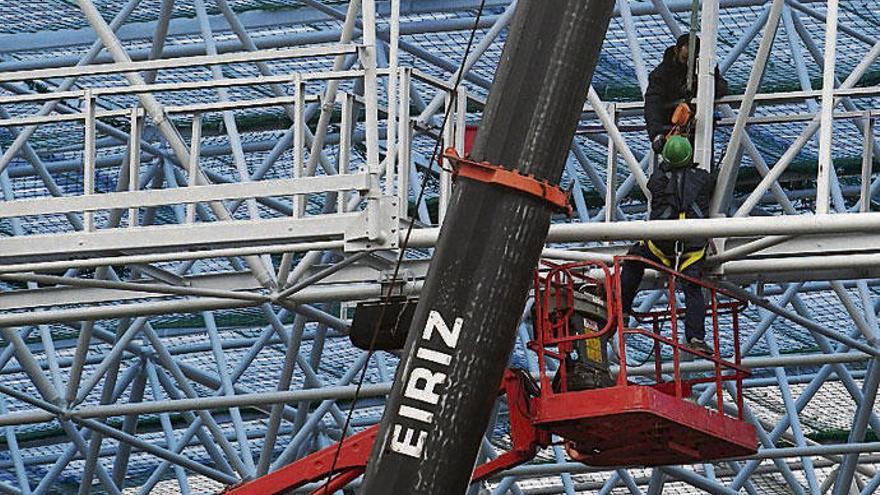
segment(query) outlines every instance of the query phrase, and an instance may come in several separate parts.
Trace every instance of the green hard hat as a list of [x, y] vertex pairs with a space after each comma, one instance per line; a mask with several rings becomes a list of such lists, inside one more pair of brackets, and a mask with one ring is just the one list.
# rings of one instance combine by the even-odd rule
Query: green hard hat
[[667, 139], [662, 151], [662, 158], [673, 167], [683, 167], [689, 165], [693, 156], [693, 150], [689, 141], [684, 137], [677, 135], [673, 135]]

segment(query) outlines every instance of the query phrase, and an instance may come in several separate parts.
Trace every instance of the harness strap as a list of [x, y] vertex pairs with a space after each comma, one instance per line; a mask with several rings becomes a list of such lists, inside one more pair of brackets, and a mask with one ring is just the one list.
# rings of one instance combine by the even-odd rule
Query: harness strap
[[[678, 267], [678, 271], [682, 271], [695, 263], [704, 257], [706, 253], [706, 248], [704, 247], [698, 250], [682, 252], [680, 262]], [[668, 255], [652, 241], [648, 240], [646, 244], [650, 252], [660, 260], [666, 267], [673, 268], [675, 265], [675, 257]]]

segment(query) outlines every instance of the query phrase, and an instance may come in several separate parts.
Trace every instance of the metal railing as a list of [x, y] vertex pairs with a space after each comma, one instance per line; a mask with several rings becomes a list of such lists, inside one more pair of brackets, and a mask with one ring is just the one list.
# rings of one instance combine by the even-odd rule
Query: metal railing
[[[716, 405], [718, 412], [725, 413], [722, 382], [731, 381], [735, 383], [736, 402], [738, 419], [743, 420], [743, 380], [751, 374], [742, 363], [738, 317], [747, 303], [731, 293], [702, 280], [679, 273], [664, 266], [636, 256], [616, 256], [611, 270], [603, 261], [588, 261], [559, 265], [543, 262], [550, 268], [545, 274], [535, 273], [535, 339], [530, 347], [537, 355], [542, 390], [549, 394], [568, 392], [569, 371], [563, 364], [576, 349], [578, 345], [594, 339], [599, 343], [615, 334], [619, 366], [614, 386], [619, 387], [647, 384], [678, 399], [687, 399], [694, 385], [708, 383], [715, 384]], [[629, 327], [623, 316], [620, 275], [624, 261], [639, 262], [658, 272], [666, 282], [668, 307], [636, 314], [642, 323], [647, 323], [650, 329], [639, 326]], [[697, 285], [709, 293], [709, 307], [707, 311], [713, 348], [710, 353], [700, 351], [680, 342], [680, 317], [685, 311], [676, 304], [676, 283], [688, 283]], [[570, 319], [574, 311], [574, 294], [579, 289], [593, 294], [604, 304], [605, 316], [596, 315], [593, 327], [577, 332], [570, 327]], [[632, 363], [628, 341], [629, 336], [641, 336], [649, 340], [650, 354], [646, 363]], [[712, 367], [704, 376], [684, 377], [681, 367], [686, 355], [705, 360]], [[732, 351], [728, 356], [723, 353], [719, 317], [729, 314]], [[630, 382], [630, 368], [639, 368], [653, 360], [653, 374], [638, 373], [639, 383]], [[551, 362], [558, 363], [558, 383], [553, 382], [548, 373]], [[664, 363], [663, 348], [671, 349], [671, 376]]]

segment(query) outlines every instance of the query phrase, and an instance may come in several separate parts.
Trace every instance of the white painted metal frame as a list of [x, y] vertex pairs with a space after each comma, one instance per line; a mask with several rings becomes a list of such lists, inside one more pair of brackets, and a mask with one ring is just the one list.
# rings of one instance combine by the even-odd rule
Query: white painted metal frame
[[[496, 42], [514, 12], [513, 3], [493, 3], [496, 15], [465, 65], [467, 87], [454, 94], [449, 82], [400, 65], [400, 51], [430, 56], [401, 38], [401, 3], [350, 2], [346, 13], [315, 0], [309, 6], [342, 22], [334, 45], [263, 50], [225, 0], [216, 3], [245, 51], [162, 59], [173, 1], [163, 0], [150, 60], [133, 62], [115, 33], [139, 2], [133, 0], [107, 25], [89, 0], [77, 0], [100, 37], [79, 67], [0, 72], [3, 89], [32, 78], [64, 78], [56, 93], [0, 95], [0, 106], [28, 100], [43, 105], [34, 116], [0, 116], [15, 138], [0, 159], [0, 217], [14, 227], [16, 236], [0, 239], [0, 280], [28, 287], [0, 295], [0, 326], [8, 345], [0, 350], [0, 375], [23, 373], [38, 387], [38, 396], [0, 385], [0, 422], [12, 454], [8, 466], [18, 486], [0, 482], [0, 491], [46, 493], [76, 454], [84, 459], [82, 491], [95, 479], [110, 493], [120, 492], [134, 447], [150, 454], [159, 464], [139, 490], [146, 494], [165, 476], [176, 478], [183, 492], [189, 472], [226, 484], [276, 468], [338, 436], [355, 374], [366, 365], [380, 380], [363, 388], [360, 399], [380, 399], [390, 386], [389, 356], [358, 354], [339, 377], [325, 375], [348, 324], [329, 304], [378, 297], [390, 265], [386, 254], [363, 255], [364, 246], [385, 231], [391, 247], [419, 187], [416, 167], [434, 166], [411, 145], [418, 133], [439, 134], [461, 152], [469, 108], [479, 107], [481, 78], [470, 70]], [[597, 241], [638, 240], [648, 232], [662, 238], [721, 236], [729, 239], [715, 258], [728, 282], [767, 281], [767, 292], [749, 286], [747, 293], [761, 309], [749, 349], [764, 341], [770, 356], [748, 356], [746, 362], [769, 375], [747, 382], [747, 387], [777, 387], [785, 414], [777, 424], [759, 420], [750, 406], [747, 415], [758, 427], [763, 449], [750, 461], [695, 468], [664, 467], [642, 480], [626, 469], [614, 470], [588, 488], [604, 494], [621, 485], [632, 493], [656, 493], [677, 480], [714, 493], [756, 492], [749, 479], [770, 468], [780, 474], [794, 493], [847, 493], [855, 481], [866, 495], [880, 485], [871, 455], [879, 446], [863, 440], [866, 429], [880, 427], [872, 408], [878, 383], [876, 298], [872, 294], [880, 254], [872, 245], [880, 224], [870, 202], [880, 183], [872, 171], [876, 109], [860, 107], [832, 110], [839, 100], [866, 101], [880, 90], [854, 86], [880, 54], [874, 33], [855, 33], [816, 1], [719, 0], [704, 6], [700, 89], [711, 87], [717, 15], [713, 8], [767, 7], [719, 66], [729, 68], [763, 28], [764, 33], [746, 93], [719, 101], [739, 107], [739, 114], [719, 108], [724, 117], [716, 124], [735, 126], [728, 150], [740, 147], [765, 177], [739, 207], [738, 218], [665, 222], [624, 221], [642, 214], [644, 203], [628, 194], [637, 186], [645, 190], [649, 158], [633, 151], [644, 148], [642, 133], [621, 132], [619, 122], [640, 112], [640, 102], [607, 104], [591, 89], [584, 119], [605, 129], [606, 167], [598, 166], [575, 143], [574, 158], [600, 193], [602, 210], [592, 215], [581, 196], [577, 217], [595, 222], [553, 225], [548, 241], [566, 246], [544, 252], [558, 259], [607, 258], [621, 246], [601, 247]], [[832, 49], [826, 50], [823, 89], [759, 95], [760, 68], [771, 56], [775, 26], [790, 8], [871, 46], [862, 63], [835, 89]], [[214, 148], [201, 141], [196, 117], [188, 146], [167, 117], [282, 106], [293, 124], [281, 139], [262, 148], [270, 153], [254, 173], [241, 174], [229, 184], [203, 164]], [[83, 195], [64, 195], [47, 164], [27, 141], [40, 124], [84, 121]], [[807, 438], [797, 418], [823, 384], [840, 383], [857, 408], [847, 442], [819, 446]], [[855, 206], [831, 204], [836, 186], [827, 159], [833, 120], [859, 121], [864, 139]], [[645, 90], [647, 68], [637, 34], [644, 15], [660, 15], [675, 36], [682, 32], [671, 12], [686, 13], [691, 1], [617, 1], [639, 89]], [[59, 419], [69, 442], [58, 459], [45, 460], [46, 474], [35, 487], [25, 477], [30, 460], [14, 445], [23, 425]], [[553, 463], [517, 467], [491, 480], [493, 492], [522, 493], [518, 479], [558, 475], [563, 494], [584, 488], [572, 475], [592, 471], [555, 453]], [[749, 134], [760, 125], [807, 120], [807, 130], [776, 163], [768, 167]], [[209, 67], [230, 63], [260, 63], [260, 77], [154, 84], [156, 72], [175, 67]], [[272, 97], [163, 107], [152, 97], [155, 93], [231, 89], [251, 86], [272, 87]], [[782, 175], [817, 129], [820, 133], [820, 164], [815, 191], [785, 191]], [[154, 328], [155, 316], [177, 312], [192, 312], [207, 340], [173, 346]], [[14, 199], [10, 161], [21, 155], [54, 197], [37, 200]], [[273, 390], [251, 390], [242, 379], [262, 351], [284, 354]], [[217, 310], [252, 307], [266, 322], [254, 336], [232, 339]], [[266, 61], [332, 56], [332, 71], [274, 74]], [[820, 324], [805, 296], [833, 292], [843, 316], [840, 329]], [[782, 354], [777, 318], [784, 318], [822, 353]], [[748, 216], [770, 201], [795, 214], [794, 192], [816, 196], [816, 213], [786, 217]], [[23, 219], [63, 214], [76, 231], [24, 236]], [[822, 97], [822, 116], [776, 114], [775, 104]], [[77, 77], [124, 74], [131, 85], [73, 90]], [[264, 436], [250, 430], [244, 407], [257, 408], [272, 424], [259, 456], [251, 453]], [[137, 417], [159, 414], [163, 441], [147, 442], [137, 434]], [[407, 264], [401, 289], [418, 295], [428, 265], [427, 261]], [[115, 192], [97, 192], [97, 174], [118, 166], [120, 182]], [[711, 135], [711, 96], [698, 95], [702, 136]], [[410, 247], [432, 248], [437, 227], [415, 229]], [[202, 32], [207, 49], [216, 26], [201, 8], [192, 32]], [[124, 95], [140, 97], [140, 107], [104, 109], [96, 104]], [[61, 323], [79, 334], [76, 344], [54, 339], [48, 325]], [[103, 135], [126, 142], [126, 152], [111, 162], [101, 153], [109, 141]], [[119, 441], [112, 471], [96, 460], [108, 446], [102, 436]], [[231, 144], [218, 152], [232, 157], [252, 149], [227, 127]], [[179, 224], [160, 227], [152, 225], [158, 208], [170, 208]], [[444, 100], [453, 117], [447, 129], [432, 128]], [[349, 169], [359, 144], [365, 142], [366, 167], [361, 172]], [[221, 260], [236, 271], [203, 273], [207, 260]], [[363, 96], [337, 89], [341, 83], [363, 79]], [[116, 64], [90, 65], [105, 44]], [[185, 358], [196, 353], [211, 357], [214, 367], [195, 366]], [[308, 198], [330, 201], [319, 215], [307, 212]], [[159, 146], [144, 128], [158, 124], [168, 145]], [[441, 186], [441, 219], [453, 185], [447, 177]], [[201, 460], [183, 453], [191, 441], [206, 449]], [[630, 172], [617, 184], [615, 153]], [[40, 357], [23, 342], [38, 337], [44, 348]], [[281, 217], [263, 219], [252, 198]], [[423, 83], [438, 91], [420, 108]], [[289, 170], [280, 180], [263, 178], [272, 168]], [[58, 99], [84, 99], [81, 109], [57, 103]], [[247, 205], [248, 220], [232, 220], [241, 204]], [[717, 391], [707, 386], [696, 399], [706, 401]], [[522, 325], [519, 346], [525, 349], [529, 326]], [[95, 223], [103, 210], [111, 212], [109, 224]], [[129, 266], [136, 279], [107, 266]], [[721, 168], [740, 166], [733, 152]], [[808, 387], [796, 398], [790, 386], [797, 383]], [[125, 418], [120, 427], [103, 421], [110, 417]], [[713, 150], [701, 137], [700, 156]], [[389, 45], [386, 68], [378, 51]], [[75, 348], [74, 356], [62, 357], [62, 347]], [[21, 312], [30, 300], [39, 311]], [[195, 384], [210, 391], [197, 397]], [[8, 412], [12, 402], [27, 409]], [[126, 120], [127, 132], [112, 126]], [[280, 265], [266, 255], [282, 254]], [[290, 161], [278, 158], [292, 149]], [[764, 115], [751, 116], [759, 104]]]

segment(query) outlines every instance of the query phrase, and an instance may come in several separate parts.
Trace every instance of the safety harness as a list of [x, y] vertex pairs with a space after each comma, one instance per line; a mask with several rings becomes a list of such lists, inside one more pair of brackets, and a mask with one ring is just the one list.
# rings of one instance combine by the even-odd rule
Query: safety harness
[[[665, 252], [653, 241], [649, 240], [645, 242], [651, 253], [655, 256], [666, 266], [678, 271], [684, 270], [704, 257], [706, 253], [706, 246], [696, 250], [685, 251], [684, 243], [680, 240], [676, 240], [674, 244], [674, 253], [670, 255]], [[666, 170], [665, 173], [668, 183], [672, 185], [675, 195], [681, 202], [684, 198], [685, 178], [681, 175], [674, 177], [672, 171]], [[678, 204], [679, 210], [677, 214], [678, 219], [687, 219], [687, 210], [692, 210], [696, 218], [704, 218], [702, 210], [697, 203], [696, 198], [687, 205]], [[657, 219], [672, 219], [675, 215], [673, 205], [667, 205]]]
[[656, 257], [666, 266], [676, 271], [682, 271], [695, 263], [704, 257], [706, 253], [706, 247], [693, 251], [686, 251], [680, 250], [681, 242], [676, 240], [676, 253], [671, 257], [667, 255], [652, 241], [648, 240], [646, 243], [649, 250]]

